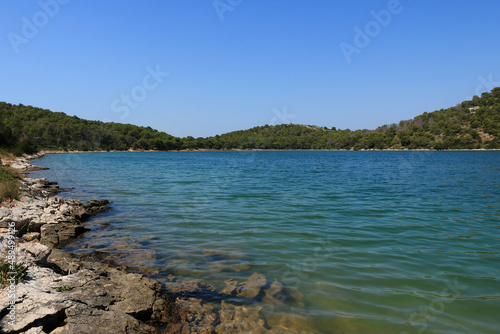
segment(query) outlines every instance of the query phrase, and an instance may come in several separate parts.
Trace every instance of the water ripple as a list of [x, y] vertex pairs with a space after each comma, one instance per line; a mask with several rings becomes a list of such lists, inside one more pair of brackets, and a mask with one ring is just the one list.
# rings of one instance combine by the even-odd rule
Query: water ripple
[[498, 283], [500, 276], [499, 257], [500, 217], [500, 152], [168, 152], [157, 153], [64, 154], [47, 156], [37, 162], [52, 169], [35, 174], [60, 182], [61, 186], [74, 188], [67, 196], [85, 199], [92, 197], [108, 198], [114, 202], [114, 212], [97, 220], [111, 227], [97, 229], [75, 244], [82, 249], [105, 249], [136, 266], [148, 267], [158, 277], [169, 275], [203, 279], [221, 289], [227, 277], [242, 281], [256, 271], [296, 288], [306, 296], [303, 305], [264, 306], [263, 313], [270, 324], [298, 332], [333, 333], [454, 333], [458, 332], [495, 333], [500, 329]]

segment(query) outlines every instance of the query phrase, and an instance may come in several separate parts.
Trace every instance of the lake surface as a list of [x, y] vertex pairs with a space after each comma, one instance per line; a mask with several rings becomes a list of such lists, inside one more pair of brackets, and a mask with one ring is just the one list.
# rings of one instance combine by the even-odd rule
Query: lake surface
[[62, 196], [81, 199], [105, 198], [114, 202], [112, 211], [93, 220], [94, 230], [73, 245], [83, 251], [100, 249], [128, 255], [123, 261], [149, 271], [153, 277], [161, 279], [170, 274], [183, 278], [201, 279], [222, 290], [228, 277], [244, 281], [254, 272], [262, 273], [270, 280], [277, 279], [297, 294], [294, 300], [279, 306], [264, 305], [263, 313], [271, 325], [281, 324], [298, 333], [496, 333], [500, 331], [500, 152], [430, 152], [237, 151], [233, 152], [171, 152], [60, 154], [48, 155], [34, 162], [52, 169], [30, 174], [59, 182], [60, 186], [74, 188]]

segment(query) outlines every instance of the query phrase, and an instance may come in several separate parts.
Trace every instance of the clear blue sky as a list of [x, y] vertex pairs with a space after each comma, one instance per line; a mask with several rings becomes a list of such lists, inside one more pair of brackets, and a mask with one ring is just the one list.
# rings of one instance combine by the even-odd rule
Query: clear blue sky
[[[0, 13], [0, 100], [51, 109], [88, 119], [121, 122], [153, 127], [177, 136], [208, 136], [265, 124], [296, 123], [351, 129], [370, 128], [411, 118], [421, 113], [451, 106], [500, 84], [500, 0], [446, 1], [406, 0], [399, 1], [297, 0], [202, 0], [129, 1], [62, 0], [25, 1], [4, 0]], [[158, 69], [162, 74], [155, 78], [148, 73]], [[352, 47], [347, 58], [344, 53], [346, 44]], [[378, 23], [371, 12], [381, 13]], [[370, 35], [360, 37], [357, 28]]]

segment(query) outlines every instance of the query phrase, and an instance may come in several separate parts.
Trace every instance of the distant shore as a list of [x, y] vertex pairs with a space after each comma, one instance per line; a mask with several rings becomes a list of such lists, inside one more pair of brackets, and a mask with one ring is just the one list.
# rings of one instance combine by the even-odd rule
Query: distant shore
[[83, 153], [126, 153], [149, 152], [232, 152], [230, 151], [238, 152], [242, 152], [246, 151], [250, 152], [267, 151], [273, 152], [282, 151], [288, 151], [292, 152], [297, 151], [314, 151], [329, 152], [327, 151], [336, 152], [361, 152], [365, 151], [370, 152], [470, 152], [500, 151], [500, 149], [488, 149], [482, 148], [480, 149], [426, 149], [364, 149], [356, 150], [334, 149], [197, 149], [175, 150], [164, 151], [160, 150], [122, 150], [124, 151], [116, 150], [91, 150], [87, 151], [75, 150], [68, 151], [60, 150], [42, 150], [37, 155], [41, 157], [47, 154]]

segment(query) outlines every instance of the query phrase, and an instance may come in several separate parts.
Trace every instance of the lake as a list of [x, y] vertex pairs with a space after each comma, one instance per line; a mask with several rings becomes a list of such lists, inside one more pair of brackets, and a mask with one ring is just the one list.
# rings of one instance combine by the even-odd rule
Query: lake
[[32, 177], [44, 177], [72, 190], [60, 195], [81, 200], [104, 198], [113, 201], [113, 210], [92, 220], [93, 231], [70, 246], [74, 250], [105, 250], [121, 255], [123, 263], [140, 269], [160, 280], [172, 274], [181, 278], [201, 279], [221, 290], [229, 277], [243, 282], [255, 271], [272, 280], [276, 279], [294, 292], [295, 298], [281, 305], [263, 305], [262, 313], [271, 325], [281, 324], [286, 318], [286, 327], [298, 333], [498, 333], [500, 324], [500, 152], [424, 152], [264, 151], [230, 151], [226, 152], [151, 152], [51, 154], [34, 162], [51, 170], [30, 173]]

